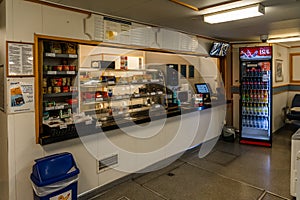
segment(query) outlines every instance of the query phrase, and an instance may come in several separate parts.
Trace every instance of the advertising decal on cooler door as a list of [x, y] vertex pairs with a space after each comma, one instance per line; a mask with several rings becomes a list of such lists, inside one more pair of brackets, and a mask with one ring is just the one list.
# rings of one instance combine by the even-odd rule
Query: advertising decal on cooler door
[[258, 60], [271, 59], [272, 55], [272, 48], [271, 46], [268, 46], [264, 47], [248, 47], [240, 48], [240, 59], [243, 60]]

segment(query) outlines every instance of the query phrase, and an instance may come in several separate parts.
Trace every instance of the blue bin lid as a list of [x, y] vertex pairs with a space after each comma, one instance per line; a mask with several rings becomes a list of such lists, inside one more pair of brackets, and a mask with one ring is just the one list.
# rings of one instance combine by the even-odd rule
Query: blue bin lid
[[33, 183], [38, 186], [41, 187], [47, 185], [49, 185], [56, 182], [61, 181], [79, 174], [79, 170], [77, 167], [73, 157], [71, 153], [65, 152], [61, 153], [52, 155], [38, 159], [35, 160], [36, 163], [34, 164], [32, 168], [32, 172], [30, 177]]

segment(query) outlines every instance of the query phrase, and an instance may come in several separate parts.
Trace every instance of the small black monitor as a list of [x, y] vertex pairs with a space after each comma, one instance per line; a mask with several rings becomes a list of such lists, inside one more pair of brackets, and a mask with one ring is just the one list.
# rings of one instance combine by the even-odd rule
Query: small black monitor
[[203, 94], [203, 100], [206, 105], [207, 103], [210, 104], [211, 100], [210, 96], [211, 97], [210, 93], [211, 91], [209, 84], [205, 83], [196, 83], [195, 86], [197, 95], [198, 94]]
[[209, 55], [215, 57], [221, 57], [226, 56], [228, 50], [230, 45], [228, 44], [230, 43], [217, 42], [213, 42], [213, 43], [210, 49]]
[[207, 83], [197, 83], [195, 84], [196, 92], [199, 94], [206, 94], [208, 93], [209, 95], [210, 91], [209, 87]]

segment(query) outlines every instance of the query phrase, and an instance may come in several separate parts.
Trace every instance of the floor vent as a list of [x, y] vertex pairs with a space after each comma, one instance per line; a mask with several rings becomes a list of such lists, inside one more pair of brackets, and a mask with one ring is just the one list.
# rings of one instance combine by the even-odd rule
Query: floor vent
[[114, 155], [105, 158], [98, 161], [98, 172], [102, 171], [110, 167], [114, 166], [118, 164], [118, 154], [112, 154]]

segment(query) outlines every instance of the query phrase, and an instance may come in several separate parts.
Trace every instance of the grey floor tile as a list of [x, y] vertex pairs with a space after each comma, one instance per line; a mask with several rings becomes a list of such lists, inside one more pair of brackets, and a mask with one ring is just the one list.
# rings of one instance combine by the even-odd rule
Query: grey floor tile
[[147, 173], [143, 175], [133, 179], [136, 183], [141, 184], [141, 185], [147, 182], [164, 174], [165, 174], [181, 165], [185, 163], [184, 162], [180, 160], [177, 160], [170, 165], [166, 167], [159, 170], [153, 171], [149, 173]]
[[227, 165], [235, 159], [237, 158], [237, 156], [229, 153], [224, 152], [217, 150], [210, 153], [210, 154], [206, 156], [206, 160], [217, 163], [218, 164], [225, 166]]
[[97, 197], [96, 200], [130, 200], [134, 199], [157, 200], [165, 199], [176, 200], [216, 200], [220, 199], [241, 200], [257, 200], [263, 193], [263, 191], [268, 191], [261, 200], [272, 200], [293, 199], [289, 194], [291, 136], [297, 129], [291, 127], [287, 127], [273, 134], [273, 141], [272, 148], [268, 148], [248, 145], [240, 145], [237, 140], [233, 143], [219, 140], [211, 152], [205, 157], [200, 159], [198, 153], [201, 146], [186, 152], [176, 161], [164, 168], [140, 176], [136, 176], [133, 180], [117, 186], [111, 190], [102, 195]]
[[[231, 144], [230, 148], [230, 143], [218, 142], [215, 148], [207, 157], [200, 159], [196, 156], [185, 159], [185, 161], [200, 168], [246, 183], [278, 194], [287, 198], [290, 198], [289, 192], [290, 162], [290, 139], [292, 132], [286, 131], [274, 134], [273, 148], [267, 148], [248, 145]], [[219, 159], [219, 163], [209, 158], [215, 151], [229, 152], [238, 155], [232, 162], [230, 162], [225, 166], [222, 165], [222, 158], [217, 158], [221, 156], [215, 156], [215, 159]], [[239, 154], [237, 149], [241, 152]]]
[[267, 193], [266, 194], [262, 199], [263, 200], [287, 200], [292, 198], [284, 198], [273, 194]]
[[96, 197], [89, 200], [144, 200], [142, 199], [149, 200], [162, 200], [164, 199], [160, 197], [154, 193], [144, 188], [140, 185], [134, 182], [130, 181], [123, 183], [120, 185]]
[[230, 179], [225, 178], [190, 165], [188, 164], [184, 164], [167, 174], [161, 176], [146, 183], [144, 186], [149, 188], [161, 194], [169, 199], [176, 200], [211, 200], [222, 200], [226, 199], [237, 200], [256, 200], [260, 196], [263, 191], [238, 182]]

